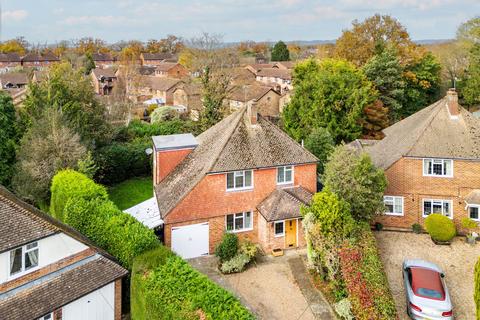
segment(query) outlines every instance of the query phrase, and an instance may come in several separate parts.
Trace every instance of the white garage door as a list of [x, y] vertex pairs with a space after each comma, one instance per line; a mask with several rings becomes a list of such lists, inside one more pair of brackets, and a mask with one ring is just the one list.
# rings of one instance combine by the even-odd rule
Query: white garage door
[[62, 319], [67, 320], [114, 320], [114, 282], [113, 282], [85, 296], [66, 305], [62, 309]]
[[209, 226], [208, 221], [207, 223], [197, 224], [172, 228], [172, 250], [182, 257], [182, 258], [187, 259], [209, 254]]

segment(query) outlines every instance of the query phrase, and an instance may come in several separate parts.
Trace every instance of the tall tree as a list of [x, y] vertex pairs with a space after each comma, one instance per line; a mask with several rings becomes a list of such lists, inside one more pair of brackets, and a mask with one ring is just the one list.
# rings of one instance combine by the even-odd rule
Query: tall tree
[[86, 148], [81, 144], [79, 135], [73, 132], [69, 127], [65, 126], [65, 121], [59, 108], [50, 108], [43, 111], [42, 116], [35, 120], [23, 137], [18, 152], [18, 161], [16, 165], [16, 170], [12, 184], [16, 193], [26, 200], [36, 204], [41, 204], [48, 200], [49, 187], [52, 178], [58, 170], [66, 168], [75, 168], [77, 164], [86, 154]]
[[364, 116], [360, 122], [362, 126], [363, 130], [363, 138], [370, 139], [381, 139], [385, 136], [382, 131], [384, 128], [388, 127], [390, 123], [388, 113], [389, 115], [389, 109], [383, 105], [382, 101], [379, 99], [364, 108]]
[[402, 113], [403, 101], [403, 97], [405, 93], [405, 82], [403, 78], [403, 69], [394, 50], [386, 50], [381, 53], [373, 57], [363, 66], [363, 70], [368, 79], [373, 83], [375, 87], [379, 92], [379, 98], [382, 102], [384, 106], [388, 108], [390, 112], [390, 118], [394, 121], [400, 120]]
[[465, 76], [459, 84], [460, 92], [465, 104], [469, 106], [480, 104], [480, 46], [480, 42], [472, 46], [470, 50], [469, 59], [469, 63]]
[[406, 64], [413, 59], [414, 61], [422, 52], [411, 40], [409, 35], [404, 26], [398, 20], [387, 15], [381, 15], [377, 14], [368, 18], [362, 22], [355, 20], [352, 23], [353, 27], [349, 30], [345, 30], [336, 42], [335, 54], [339, 57], [349, 60], [358, 66], [362, 66], [375, 55], [382, 52], [386, 47], [394, 48], [397, 50], [401, 63]]
[[289, 61], [290, 59], [290, 53], [288, 48], [286, 44], [282, 41], [278, 41], [274, 46], [271, 53], [271, 61]]
[[89, 75], [92, 70], [95, 69], [96, 66], [91, 53], [87, 53], [86, 55], [85, 66], [84, 65], [85, 71], [85, 75]]
[[470, 46], [480, 43], [480, 16], [471, 19], [460, 25], [457, 31], [457, 39], [462, 42]]
[[17, 53], [21, 55], [25, 54], [29, 46], [28, 42], [22, 37], [19, 37], [15, 39], [8, 40], [0, 44], [0, 52], [5, 53]]
[[38, 83], [32, 83], [29, 87], [21, 114], [24, 126], [27, 127], [37, 119], [41, 117], [45, 109], [54, 108], [61, 110], [64, 118], [68, 125], [72, 130], [80, 135], [82, 142], [91, 147], [108, 139], [110, 131], [110, 127], [105, 120], [105, 107], [95, 96], [91, 82], [89, 78], [84, 76], [83, 69], [74, 70], [69, 63], [59, 63], [51, 66], [45, 80]]
[[296, 65], [294, 72], [294, 84], [295, 90], [291, 100], [284, 110], [283, 119], [286, 131], [297, 141], [304, 139], [316, 128], [323, 127], [327, 129], [336, 143], [343, 141], [351, 141], [360, 136], [362, 132], [360, 121], [364, 116], [363, 111], [365, 107], [377, 99], [377, 93], [372, 84], [366, 77], [363, 72], [347, 61], [341, 60], [328, 59], [318, 62], [312, 58]]
[[6, 92], [0, 92], [0, 184], [9, 187], [13, 173], [13, 169], [15, 162], [15, 154], [18, 141], [18, 132], [16, 115], [12, 99]]

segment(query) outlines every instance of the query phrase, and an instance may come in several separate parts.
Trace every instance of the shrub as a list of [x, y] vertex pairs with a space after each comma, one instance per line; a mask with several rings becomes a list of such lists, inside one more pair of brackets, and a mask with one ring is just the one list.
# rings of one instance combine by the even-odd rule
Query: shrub
[[461, 220], [461, 224], [463, 228], [469, 231], [476, 229], [478, 226], [477, 222], [470, 218], [469, 218], [466, 217]]
[[132, 298], [131, 311], [132, 319], [136, 320], [153, 319], [198, 319], [198, 313], [203, 313], [206, 319], [254, 319], [248, 310], [230, 293], [215, 284], [205, 276], [196, 271], [186, 262], [163, 247], [147, 252], [136, 258], [133, 265], [131, 294]]
[[157, 123], [174, 119], [178, 114], [174, 108], [169, 106], [163, 106], [155, 109], [150, 115], [151, 119], [151, 123]]
[[86, 176], [85, 175], [73, 170], [68, 169], [59, 172], [52, 178], [51, 194], [50, 211], [53, 216], [59, 220], [64, 221], [64, 209], [67, 202], [73, 198], [78, 199], [80, 198], [88, 200], [97, 198], [106, 199], [108, 198], [108, 194], [106, 190], [103, 186], [97, 184]]
[[345, 298], [340, 301], [334, 305], [334, 308], [336, 312], [342, 319], [349, 320], [354, 320], [354, 318], [351, 311], [351, 304], [347, 297]]
[[215, 254], [220, 260], [222, 262], [232, 259], [237, 253], [239, 245], [239, 243], [237, 235], [233, 233], [225, 233], [222, 238], [222, 240], [215, 249]]
[[256, 244], [246, 240], [242, 242], [240, 248], [240, 253], [247, 255], [249, 258], [251, 260], [255, 258], [258, 251], [258, 247]]
[[475, 287], [474, 292], [474, 299], [476, 306], [476, 320], [480, 320], [480, 259], [478, 259], [474, 270]]
[[418, 234], [422, 233], [423, 229], [421, 225], [417, 223], [413, 223], [415, 224], [412, 224], [412, 231], [417, 234]]
[[128, 214], [121, 211], [111, 201], [100, 198], [88, 200], [81, 198], [72, 198], [67, 203], [65, 207], [65, 222], [89, 238], [94, 242], [117, 258], [123, 266], [131, 269], [133, 258], [138, 255], [159, 245], [159, 241], [153, 231]]
[[231, 273], [242, 272], [245, 268], [247, 264], [251, 261], [251, 257], [244, 253], [240, 253], [229, 260], [224, 262], [221, 266], [221, 272], [224, 273]]
[[439, 214], [430, 214], [425, 220], [425, 227], [427, 231], [430, 235], [433, 240], [438, 241], [450, 241], [456, 234], [456, 230], [455, 225], [451, 219], [443, 215]]

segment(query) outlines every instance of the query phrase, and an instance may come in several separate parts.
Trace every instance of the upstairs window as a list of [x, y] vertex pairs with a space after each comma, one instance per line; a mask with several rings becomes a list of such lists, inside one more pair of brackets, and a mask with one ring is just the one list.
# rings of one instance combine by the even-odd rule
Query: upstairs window
[[286, 184], [293, 183], [293, 166], [283, 166], [277, 168], [277, 184]]
[[453, 160], [447, 159], [424, 159], [423, 162], [423, 175], [426, 176], [435, 176], [452, 177], [453, 175]]
[[403, 206], [404, 200], [403, 202], [403, 197], [391, 196], [384, 196], [384, 203], [386, 208], [385, 213], [387, 215], [397, 215], [402, 216], [403, 214]]
[[441, 214], [450, 218], [453, 218], [452, 201], [450, 200], [442, 200], [424, 199], [423, 202], [423, 217], [427, 217], [429, 215], [433, 213], [436, 213]]
[[39, 251], [37, 242], [33, 242], [24, 246], [14, 249], [10, 251], [10, 276], [16, 275], [29, 270], [38, 266], [38, 261]]
[[253, 188], [253, 185], [252, 170], [245, 170], [243, 171], [239, 171], [231, 172], [227, 173], [227, 191], [236, 190], [242, 190], [249, 189]]

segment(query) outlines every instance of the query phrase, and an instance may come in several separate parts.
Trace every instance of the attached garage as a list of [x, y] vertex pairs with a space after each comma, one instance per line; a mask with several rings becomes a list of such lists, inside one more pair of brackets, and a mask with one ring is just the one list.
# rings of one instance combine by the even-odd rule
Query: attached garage
[[196, 224], [178, 227], [172, 227], [171, 236], [171, 244], [172, 250], [185, 259], [193, 258], [210, 254], [209, 253], [209, 225], [207, 221], [206, 223]]

